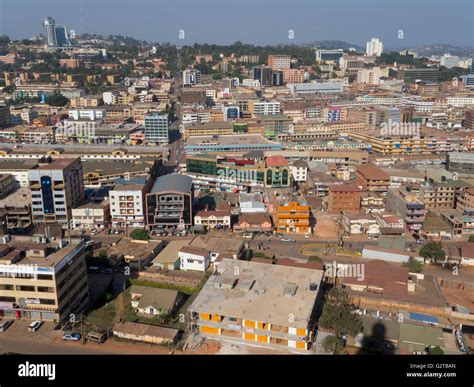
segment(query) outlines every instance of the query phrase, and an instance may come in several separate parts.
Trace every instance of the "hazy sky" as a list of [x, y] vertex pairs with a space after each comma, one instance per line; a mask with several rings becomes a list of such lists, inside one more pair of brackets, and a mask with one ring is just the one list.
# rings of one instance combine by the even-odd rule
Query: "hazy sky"
[[[381, 38], [387, 48], [411, 47], [431, 43], [446, 43], [458, 45], [474, 46], [474, 0], [129, 0], [0, 0], [0, 34], [6, 34], [14, 39], [31, 37], [42, 33], [41, 21], [45, 16], [53, 16], [57, 23], [63, 23], [70, 29], [75, 29], [77, 33], [121, 34], [151, 41], [185, 44], [200, 43], [231, 43], [238, 40], [254, 44], [305, 43], [317, 40], [341, 40], [362, 46], [373, 36]], [[185, 30], [185, 40], [178, 40], [178, 30]], [[287, 39], [289, 29], [294, 30], [294, 40]], [[403, 30], [403, 40], [398, 39], [398, 30]]]

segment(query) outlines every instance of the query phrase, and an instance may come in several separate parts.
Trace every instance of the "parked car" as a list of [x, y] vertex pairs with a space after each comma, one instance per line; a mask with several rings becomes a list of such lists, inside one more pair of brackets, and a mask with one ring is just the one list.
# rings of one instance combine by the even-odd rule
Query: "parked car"
[[287, 242], [292, 242], [292, 239], [291, 238], [287, 238], [285, 237], [281, 239], [282, 241]]
[[13, 320], [4, 320], [0, 321], [0, 332], [4, 332], [13, 324]]
[[78, 333], [67, 333], [62, 336], [62, 339], [66, 341], [80, 341], [82, 336]]
[[42, 326], [43, 322], [41, 321], [34, 321], [28, 325], [28, 331], [31, 332], [35, 332]]
[[107, 337], [108, 336], [104, 333], [94, 332], [90, 332], [86, 335], [86, 339], [89, 341], [97, 343], [95, 344], [100, 344], [106, 341]]

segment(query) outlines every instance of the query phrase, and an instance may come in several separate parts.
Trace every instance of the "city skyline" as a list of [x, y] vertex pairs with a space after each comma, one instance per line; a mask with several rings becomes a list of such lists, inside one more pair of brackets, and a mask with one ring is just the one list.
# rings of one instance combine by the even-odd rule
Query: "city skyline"
[[[472, 47], [474, 28], [469, 12], [457, 12], [466, 8], [473, 8], [473, 4], [465, 0], [456, 0], [447, 4], [440, 1], [428, 2], [424, 1], [378, 2], [367, 0], [355, 4], [345, 1], [330, 2], [326, 1], [309, 2], [305, 0], [298, 0], [290, 5], [280, 0], [273, 1], [265, 0], [220, 3], [215, 0], [208, 0], [195, 10], [189, 0], [181, 0], [176, 2], [141, 0], [135, 2], [115, 1], [111, 10], [111, 0], [104, 0], [94, 3], [89, 0], [66, 1], [50, 0], [42, 1], [40, 5], [30, 0], [11, 1], [3, 0], [0, 4], [0, 34], [5, 34], [14, 39], [22, 39], [40, 35], [42, 19], [49, 15], [79, 34], [86, 33], [106, 35], [118, 34], [152, 42], [169, 43], [181, 45], [199, 43], [230, 44], [236, 41], [258, 45], [293, 44], [306, 44], [320, 40], [339, 40], [362, 47], [373, 37], [379, 37], [387, 49], [409, 48], [433, 44], [447, 44]], [[288, 21], [276, 25], [265, 20], [281, 19], [284, 14]], [[179, 30], [184, 30], [184, 39], [179, 39]], [[341, 28], [334, 28], [335, 21], [339, 21]], [[184, 11], [187, 7], [193, 10], [188, 14]], [[420, 14], [424, 20], [432, 21], [420, 23]], [[456, 17], [446, 17], [453, 11]]]

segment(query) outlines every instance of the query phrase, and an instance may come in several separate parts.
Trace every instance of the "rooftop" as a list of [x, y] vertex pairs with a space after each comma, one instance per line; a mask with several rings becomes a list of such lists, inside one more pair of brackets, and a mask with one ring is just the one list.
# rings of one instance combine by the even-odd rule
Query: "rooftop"
[[193, 179], [189, 176], [178, 174], [170, 174], [168, 175], [164, 175], [159, 177], [154, 184], [151, 190], [151, 193], [156, 193], [172, 191], [173, 192], [178, 192], [188, 194], [192, 191]]
[[[224, 259], [219, 265], [216, 273], [211, 276], [190, 307], [190, 311], [213, 314], [229, 317], [240, 318], [269, 323], [284, 326], [291, 326], [297, 328], [307, 328], [313, 311], [320, 287], [323, 275], [323, 271], [288, 266], [274, 265], [263, 263]], [[310, 284], [316, 284], [317, 290], [310, 290]], [[293, 315], [294, 322], [289, 323], [288, 315]], [[232, 284], [229, 286], [220, 286], [223, 284]]]

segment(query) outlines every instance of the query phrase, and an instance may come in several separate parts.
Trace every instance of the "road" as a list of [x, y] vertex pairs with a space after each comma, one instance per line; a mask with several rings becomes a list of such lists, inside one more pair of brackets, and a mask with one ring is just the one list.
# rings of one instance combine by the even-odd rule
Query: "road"
[[15, 339], [0, 337], [0, 354], [10, 353], [23, 354], [46, 354], [50, 355], [57, 354], [85, 355], [92, 354], [133, 354], [137, 355], [144, 354], [170, 354], [167, 348], [138, 343], [117, 341], [111, 339], [100, 345], [92, 343], [81, 344], [76, 342], [65, 342], [58, 338], [50, 342], [29, 339], [13, 338]]

